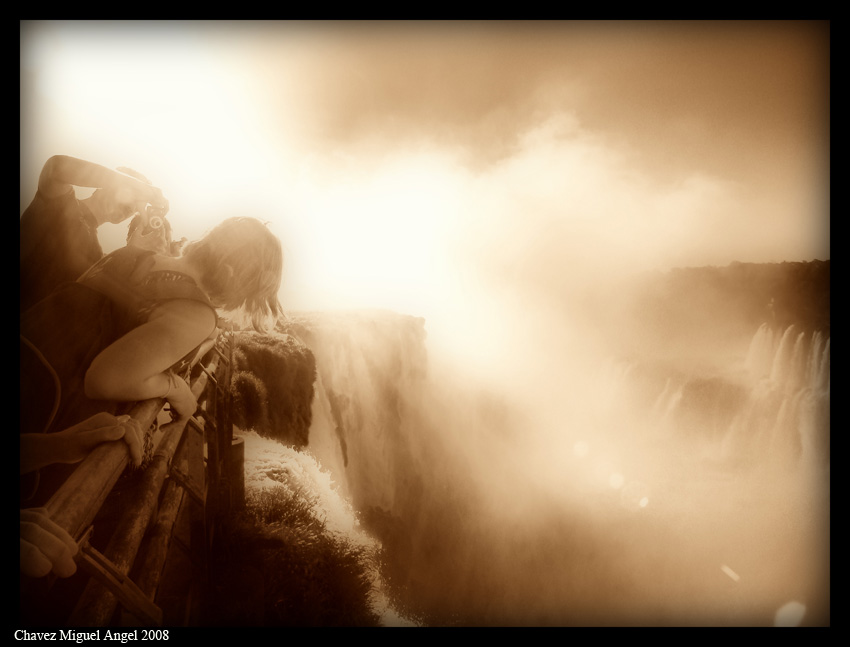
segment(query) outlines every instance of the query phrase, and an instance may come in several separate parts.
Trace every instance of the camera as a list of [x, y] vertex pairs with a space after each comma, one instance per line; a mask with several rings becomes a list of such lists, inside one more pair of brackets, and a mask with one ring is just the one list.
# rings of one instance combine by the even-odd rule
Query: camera
[[146, 228], [154, 230], [159, 229], [165, 225], [164, 217], [164, 210], [157, 208], [152, 205], [148, 205], [145, 212]]

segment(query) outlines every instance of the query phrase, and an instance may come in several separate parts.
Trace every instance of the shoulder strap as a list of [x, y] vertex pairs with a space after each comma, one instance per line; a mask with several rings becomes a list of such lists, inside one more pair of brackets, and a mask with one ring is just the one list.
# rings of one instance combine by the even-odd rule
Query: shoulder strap
[[[21, 368], [22, 376], [20, 381], [23, 382], [33, 376], [29, 375], [24, 375], [27, 356], [32, 357], [31, 361], [42, 368], [49, 375], [53, 388], [53, 399], [52, 403], [45, 402], [39, 403], [39, 405], [50, 404], [50, 409], [42, 427], [39, 431], [44, 432], [49, 429], [57, 413], [60, 404], [62, 391], [61, 381], [59, 377], [51, 364], [44, 356], [38, 348], [27, 338], [22, 334], [20, 335], [21, 353]], [[27, 430], [27, 432], [33, 432], [36, 430]], [[23, 420], [26, 417], [21, 414]], [[31, 403], [33, 407], [36, 404]]]

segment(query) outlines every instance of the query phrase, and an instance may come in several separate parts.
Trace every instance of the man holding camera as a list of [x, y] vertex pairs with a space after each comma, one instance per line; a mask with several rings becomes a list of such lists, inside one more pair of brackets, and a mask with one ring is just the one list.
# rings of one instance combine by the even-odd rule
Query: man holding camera
[[[21, 313], [51, 292], [56, 286], [65, 281], [74, 281], [104, 254], [97, 237], [97, 228], [105, 222], [120, 223], [137, 213], [150, 214], [149, 205], [163, 219], [169, 206], [160, 189], [151, 185], [148, 180], [131, 169], [121, 167], [116, 170], [70, 156], [56, 155], [47, 160], [40, 174], [36, 195], [20, 218], [20, 309]], [[75, 187], [96, 188], [88, 198], [76, 199]]]

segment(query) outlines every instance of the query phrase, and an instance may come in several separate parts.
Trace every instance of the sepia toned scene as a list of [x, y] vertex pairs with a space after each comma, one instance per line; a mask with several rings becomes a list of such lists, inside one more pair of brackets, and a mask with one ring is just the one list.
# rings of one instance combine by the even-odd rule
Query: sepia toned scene
[[830, 21], [221, 21], [21, 21], [20, 169], [21, 299], [20, 454], [21, 566], [16, 638], [62, 630], [64, 639], [167, 638], [170, 627], [830, 627]]

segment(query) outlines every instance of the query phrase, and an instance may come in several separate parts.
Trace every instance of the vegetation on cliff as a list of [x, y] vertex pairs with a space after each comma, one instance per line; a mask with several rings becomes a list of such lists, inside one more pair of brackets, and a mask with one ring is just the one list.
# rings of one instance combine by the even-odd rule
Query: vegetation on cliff
[[747, 344], [760, 325], [766, 323], [780, 331], [793, 324], [799, 332], [818, 332], [829, 338], [830, 320], [830, 260], [814, 260], [807, 262], [757, 263], [735, 262], [723, 267], [712, 266], [675, 268], [667, 272], [646, 275], [614, 292], [590, 295], [586, 304], [612, 350], [618, 353], [660, 357], [680, 358], [684, 360], [725, 358]]
[[230, 543], [233, 547], [224, 576], [219, 582], [220, 596], [210, 615], [210, 624], [217, 625], [280, 627], [376, 627], [381, 623], [371, 604], [373, 581], [368, 548], [328, 531], [325, 521], [317, 515], [307, 490], [279, 486], [271, 489], [247, 491], [245, 508], [235, 519], [230, 536]]
[[703, 319], [725, 318], [728, 312], [747, 324], [749, 333], [766, 321], [780, 329], [793, 325], [805, 332], [820, 331], [828, 336], [830, 323], [830, 261], [815, 260], [810, 262], [790, 262], [761, 264], [736, 262], [724, 267], [695, 267], [674, 269], [654, 283], [652, 292], [647, 293], [647, 306], [655, 304], [677, 324], [686, 323], [687, 309], [691, 317]]
[[316, 367], [315, 360], [311, 350], [290, 335], [277, 333], [263, 334], [251, 331], [239, 331], [234, 334], [233, 353], [233, 375], [231, 387], [233, 396], [233, 423], [242, 429], [252, 429], [262, 436], [273, 438], [293, 447], [305, 447], [308, 442]]
[[379, 618], [372, 605], [373, 575], [369, 561], [372, 557], [368, 548], [349, 541], [344, 537], [328, 531], [325, 520], [318, 516], [310, 491], [295, 484], [294, 488], [281, 485], [270, 489], [249, 489], [246, 494], [246, 507], [235, 518], [229, 534], [230, 553], [224, 577], [218, 582], [220, 594], [212, 607], [208, 622], [212, 625], [283, 627], [331, 627], [338, 626], [359, 627], [380, 626]]

